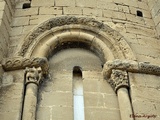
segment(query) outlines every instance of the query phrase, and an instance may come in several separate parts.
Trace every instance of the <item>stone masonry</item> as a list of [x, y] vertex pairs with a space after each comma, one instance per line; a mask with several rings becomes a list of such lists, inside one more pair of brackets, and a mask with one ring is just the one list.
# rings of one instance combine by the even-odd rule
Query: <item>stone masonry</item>
[[[31, 63], [27, 58], [28, 63], [23, 61], [21, 66], [16, 67], [19, 63], [19, 59], [24, 58], [18, 53], [24, 42], [25, 38], [33, 29], [51, 18], [55, 18], [63, 16], [70, 16], [91, 18], [111, 28], [111, 32], [115, 31], [121, 34], [132, 51], [135, 57], [134, 61], [138, 63], [142, 62], [160, 67], [160, 0], [0, 0], [0, 119], [5, 120], [27, 120], [21, 116], [23, 116], [24, 106], [24, 101], [26, 93], [25, 76], [25, 67], [35, 67], [35, 63]], [[94, 47], [99, 47], [100, 45], [82, 48], [76, 48], [82, 44], [78, 41], [82, 38], [70, 38], [75, 39], [79, 42], [75, 42], [76, 45], [69, 43], [56, 48], [57, 52], [47, 51], [53, 54], [48, 55], [49, 67], [49, 72], [45, 73], [43, 80], [38, 87], [38, 93], [34, 96], [36, 101], [33, 105], [30, 101], [26, 101], [36, 109], [35, 116], [37, 120], [72, 120], [74, 115], [73, 109], [74, 105], [73, 92], [73, 79], [72, 72], [74, 66], [80, 66], [82, 70], [84, 106], [85, 120], [122, 120], [120, 105], [118, 101], [118, 96], [107, 81], [108, 78], [104, 78], [102, 71], [104, 68], [104, 64], [99, 57], [96, 50], [94, 52]], [[135, 120], [160, 120], [160, 75], [149, 72], [147, 74], [141, 72], [125, 71], [129, 81], [129, 85], [127, 88], [130, 102], [133, 112], [128, 117]], [[52, 35], [60, 38], [62, 37], [55, 34], [64, 33], [69, 30], [71, 34], [80, 32], [92, 35], [93, 33], [89, 31], [88, 33], [82, 29], [57, 30], [61, 27], [45, 31], [49, 35], [46, 37], [42, 35], [37, 37], [33, 42], [34, 46], [43, 46], [44, 39], [52, 39], [50, 36], [49, 32], [52, 31]], [[106, 42], [106, 47], [112, 51], [116, 52], [110, 44]], [[15, 59], [14, 63], [10, 62], [5, 62], [6, 58]], [[13, 65], [11, 69], [6, 69], [4, 65]], [[116, 45], [118, 50], [119, 44], [112, 40], [113, 44]], [[100, 35], [94, 36], [92, 43], [99, 36]], [[76, 25], [88, 29], [86, 26]], [[37, 65], [36, 67], [42, 67], [42, 65]], [[54, 29], [59, 32], [54, 33]], [[36, 39], [41, 41], [36, 43]], [[39, 49], [39, 53], [44, 52]], [[129, 60], [127, 58], [123, 58], [123, 60]], [[83, 38], [84, 43], [87, 41]], [[63, 28], [67, 28], [66, 24]], [[69, 28], [73, 28], [71, 24]], [[47, 42], [47, 47], [50, 46]], [[111, 38], [106, 38], [106, 40]]]

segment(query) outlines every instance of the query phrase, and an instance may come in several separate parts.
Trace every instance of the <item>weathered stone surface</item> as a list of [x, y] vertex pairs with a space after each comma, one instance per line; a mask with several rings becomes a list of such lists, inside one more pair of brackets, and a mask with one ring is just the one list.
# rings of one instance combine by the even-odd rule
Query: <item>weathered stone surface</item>
[[58, 6], [75, 6], [75, 0], [55, 0], [55, 5]]
[[47, 0], [47, 3], [46, 0], [34, 0], [31, 2], [31, 6], [35, 7], [36, 6], [54, 6], [54, 4], [55, 0]]
[[125, 14], [121, 12], [117, 12], [110, 10], [104, 10], [103, 13], [104, 17], [108, 17], [115, 18], [119, 19], [126, 20], [126, 18]]
[[62, 7], [40, 7], [39, 14], [49, 15], [50, 14], [56, 14], [61, 15], [62, 13]]
[[105, 119], [114, 120], [120, 120], [120, 117], [119, 110], [114, 109], [116, 110], [110, 110], [107, 108], [85, 108], [86, 116], [85, 117], [86, 119], [99, 120], [107, 120]]
[[[72, 72], [74, 66], [82, 66], [82, 76], [84, 95], [85, 110], [85, 119], [100, 120], [120, 120], [120, 114], [119, 105], [117, 102], [117, 97], [109, 84], [103, 79], [102, 68], [104, 63], [96, 59], [101, 56], [98, 50], [98, 52], [91, 47], [93, 45], [103, 52], [106, 47], [113, 52], [114, 57], [110, 60], [119, 59], [130, 59], [131, 54], [127, 51], [129, 47], [124, 47], [127, 45], [131, 46], [131, 51], [134, 52], [136, 59], [134, 59], [137, 63], [142, 62], [150, 62], [150, 64], [159, 66], [160, 62], [159, 45], [160, 25], [159, 0], [88, 0], [32, 0], [30, 8], [23, 9], [23, 3], [28, 3], [31, 1], [17, 0], [0, 0], [0, 62], [5, 57], [14, 57], [19, 55], [18, 51], [22, 45], [25, 36], [31, 31], [35, 32], [29, 37], [34, 38], [26, 44], [23, 44], [26, 48], [29, 48], [31, 44], [34, 44], [32, 50], [36, 45], [40, 46], [47, 45], [52, 48], [52, 43], [43, 44], [44, 40], [52, 38], [46, 37], [40, 41], [41, 37], [44, 37], [44, 28], [48, 28], [48, 27], [41, 26], [36, 32], [32, 29], [41, 23], [52, 26], [48, 29], [50, 29], [63, 27], [64, 20], [66, 23], [64, 29], [60, 31], [54, 31], [52, 37], [58, 33], [63, 35], [68, 29], [66, 26], [70, 26], [71, 29], [70, 36], [76, 31], [75, 38], [69, 40], [86, 42], [87, 41], [80, 38], [85, 30], [85, 34], [92, 35], [92, 45], [84, 49], [90, 50], [98, 56], [97, 58], [89, 55], [92, 53], [85, 54], [81, 51], [77, 53], [73, 50], [67, 52], [60, 56], [56, 55], [49, 59], [51, 62], [54, 58], [54, 64], [50, 64], [50, 76], [40, 85], [39, 92], [37, 109], [37, 120], [62, 120], [66, 119], [69, 120], [73, 119], [73, 93]], [[154, 114], [158, 116], [152, 120], [160, 120], [159, 91], [159, 76], [151, 75], [156, 73], [152, 71], [158, 71], [160, 70], [147, 65], [147, 67], [143, 66], [144, 73], [148, 70], [150, 75], [140, 73], [129, 73], [130, 90], [132, 103], [135, 114], [141, 114], [142, 112], [147, 115]], [[22, 110], [21, 107], [22, 103], [24, 79], [23, 73], [24, 73], [23, 69], [14, 71], [7, 72], [1, 68], [2, 72], [0, 75], [0, 118], [6, 120], [16, 120], [20, 119]], [[68, 19], [74, 17], [64, 17], [64, 19], [57, 20], [57, 16], [84, 16], [79, 19]], [[100, 42], [102, 39], [104, 47], [100, 48], [96, 38], [101, 34], [105, 35], [100, 37]], [[144, 17], [137, 17], [137, 10], [142, 11]], [[51, 21], [47, 24], [43, 22], [51, 18], [56, 18], [54, 22]], [[73, 28], [75, 24], [83, 29]], [[148, 118], [136, 118], [136, 120], [145, 120]], [[67, 41], [69, 44], [63, 48], [70, 48], [70, 42]], [[95, 29], [88, 29], [90, 28], [94, 28], [96, 25], [97, 33]], [[87, 17], [93, 18], [95, 19], [86, 19]], [[104, 29], [102, 22], [106, 25]], [[59, 45], [64, 40], [60, 40]], [[82, 44], [79, 42], [78, 47]], [[123, 41], [119, 38], [123, 37]], [[77, 47], [77, 44], [72, 46]], [[13, 8], [15, 4], [16, 9]], [[57, 36], [61, 39], [63, 37]], [[138, 65], [141, 67], [142, 63]], [[38, 51], [42, 52], [39, 48]], [[59, 52], [59, 49], [55, 52]], [[110, 59], [106, 59], [108, 62]]]
[[126, 24], [126, 28], [127, 32], [132, 33], [138, 34], [146, 36], [153, 36], [151, 37], [155, 36], [155, 31], [152, 29], [147, 28], [133, 25], [129, 24]]
[[62, 119], [68, 120], [72, 120], [73, 118], [73, 108], [71, 107], [52, 107], [52, 119], [55, 120], [64, 120]]
[[17, 19], [16, 17], [12, 23], [12, 26], [22, 26], [30, 24], [29, 23], [29, 17], [17, 17]]
[[64, 7], [64, 14], [67, 14], [72, 15], [70, 14], [75, 15], [81, 15], [82, 13], [82, 8], [78, 7]]
[[85, 100], [84, 101], [84, 106], [89, 107], [103, 107], [104, 106], [103, 101], [103, 95], [99, 93], [89, 93], [85, 92], [84, 95]]
[[92, 8], [97, 7], [97, 0], [76, 0], [76, 6], [83, 7], [88, 7]]
[[39, 120], [48, 120], [52, 119], [51, 116], [52, 115], [51, 112], [52, 108], [46, 107], [39, 107], [38, 111], [37, 112], [36, 119]]
[[26, 9], [16, 9], [15, 11], [15, 15], [13, 15], [17, 17], [20, 16], [27, 16], [34, 15], [38, 15], [38, 7], [32, 7], [34, 8]]
[[97, 16], [102, 16], [102, 10], [98, 9], [97, 10], [89, 8], [84, 8], [83, 11], [83, 15], [89, 15], [94, 16], [92, 15]]

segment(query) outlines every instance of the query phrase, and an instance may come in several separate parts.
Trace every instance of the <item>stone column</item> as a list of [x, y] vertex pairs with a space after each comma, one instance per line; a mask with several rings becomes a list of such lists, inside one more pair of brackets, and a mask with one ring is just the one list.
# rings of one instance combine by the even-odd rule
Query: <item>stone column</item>
[[118, 70], [112, 70], [111, 76], [109, 80], [108, 81], [117, 94], [118, 98], [119, 105], [121, 117], [121, 120], [133, 120], [135, 119], [130, 116], [134, 113], [133, 112], [131, 102], [129, 96], [128, 87], [129, 89], [128, 76], [126, 71]]
[[42, 71], [40, 67], [36, 68], [34, 67], [32, 68], [26, 68], [25, 73], [25, 81], [26, 85], [25, 96], [24, 100], [23, 111], [22, 120], [36, 120], [36, 110], [37, 100], [37, 96], [38, 86], [40, 82], [42, 79]]

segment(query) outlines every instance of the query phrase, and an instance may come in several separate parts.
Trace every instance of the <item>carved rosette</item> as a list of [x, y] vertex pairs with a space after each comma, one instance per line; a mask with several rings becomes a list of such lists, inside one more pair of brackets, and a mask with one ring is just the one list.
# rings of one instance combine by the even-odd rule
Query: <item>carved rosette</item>
[[30, 68], [26, 67], [25, 72], [25, 81], [26, 85], [30, 83], [33, 83], [39, 85], [39, 84], [43, 78], [42, 70], [41, 67], [36, 68], [34, 67]]
[[112, 87], [115, 91], [117, 94], [117, 90], [122, 87], [124, 87], [128, 88], [129, 86], [129, 81], [128, 83], [129, 79], [128, 81], [128, 75], [126, 71], [118, 70], [114, 70], [113, 68], [112, 73], [110, 79], [108, 79], [108, 82]]

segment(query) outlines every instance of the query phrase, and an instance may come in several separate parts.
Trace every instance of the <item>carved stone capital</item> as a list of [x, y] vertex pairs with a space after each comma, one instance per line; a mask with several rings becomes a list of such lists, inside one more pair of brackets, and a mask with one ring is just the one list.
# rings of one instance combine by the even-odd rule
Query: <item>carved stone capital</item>
[[36, 68], [34, 67], [30, 68], [26, 67], [25, 72], [25, 82], [26, 84], [33, 83], [39, 85], [39, 84], [43, 78], [42, 71], [41, 67]]
[[112, 87], [115, 91], [117, 94], [117, 90], [122, 87], [124, 87], [128, 88], [129, 86], [128, 79], [128, 75], [126, 71], [118, 70], [114, 70], [113, 68], [110, 79], [107, 80], [108, 82]]

